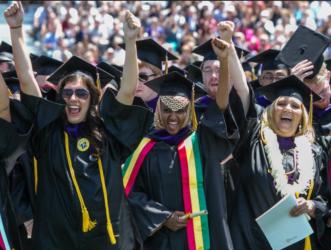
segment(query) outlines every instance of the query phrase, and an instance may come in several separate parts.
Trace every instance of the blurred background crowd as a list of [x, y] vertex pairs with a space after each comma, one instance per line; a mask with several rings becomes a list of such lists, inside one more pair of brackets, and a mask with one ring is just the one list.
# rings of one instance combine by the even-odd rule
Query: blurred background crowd
[[[216, 26], [219, 21], [226, 20], [232, 20], [236, 24], [235, 43], [247, 49], [253, 54], [272, 48], [280, 49], [296, 29], [298, 24], [302, 24], [331, 37], [331, 1], [42, 1], [33, 11], [33, 20], [32, 27], [28, 32], [34, 46], [46, 54], [64, 62], [73, 55], [79, 56], [94, 64], [102, 60], [112, 64], [122, 65], [124, 61], [124, 52], [118, 45], [123, 42], [122, 22], [124, 11], [128, 9], [141, 19], [143, 28], [141, 37], [151, 37], [176, 54], [181, 56], [177, 66], [185, 66], [196, 59], [191, 55], [192, 49], [217, 34]], [[331, 58], [331, 46], [325, 53], [325, 58]]]

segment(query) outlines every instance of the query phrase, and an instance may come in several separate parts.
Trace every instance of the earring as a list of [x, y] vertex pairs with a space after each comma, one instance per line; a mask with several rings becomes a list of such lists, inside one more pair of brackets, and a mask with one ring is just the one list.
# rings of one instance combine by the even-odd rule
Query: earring
[[300, 134], [302, 131], [302, 125], [300, 124], [298, 128]]

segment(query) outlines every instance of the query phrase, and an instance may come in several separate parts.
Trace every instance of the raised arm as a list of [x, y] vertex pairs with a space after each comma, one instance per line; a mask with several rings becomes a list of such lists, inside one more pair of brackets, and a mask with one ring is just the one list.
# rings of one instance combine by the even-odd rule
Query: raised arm
[[123, 76], [121, 81], [120, 88], [116, 97], [117, 100], [123, 104], [130, 105], [133, 103], [134, 96], [137, 84], [138, 84], [138, 67], [137, 52], [136, 41], [139, 34], [141, 25], [139, 19], [134, 16], [131, 12], [127, 11], [125, 14], [124, 28], [125, 46], [126, 51], [125, 56], [125, 60], [123, 70]]
[[2, 74], [0, 74], [0, 118], [5, 120], [9, 122], [11, 121], [10, 111], [9, 104], [8, 89], [2, 76]]
[[246, 116], [249, 106], [250, 102], [249, 93], [249, 88], [247, 84], [245, 74], [242, 67], [241, 63], [236, 52], [235, 46], [232, 41], [232, 37], [234, 30], [234, 23], [230, 21], [223, 21], [218, 24], [218, 29], [220, 33], [222, 40], [223, 40], [230, 44], [229, 54], [228, 59], [229, 68], [229, 72], [231, 84], [235, 89], [242, 102], [245, 114]]
[[15, 64], [15, 66], [20, 83], [20, 87], [23, 93], [35, 96], [42, 97], [41, 92], [35, 79], [33, 72], [31, 61], [26, 49], [22, 27], [23, 21], [24, 12], [22, 4], [19, 0], [10, 5], [4, 12], [4, 16], [8, 25], [10, 29], [11, 40], [13, 48], [13, 52]]
[[230, 44], [226, 42], [215, 37], [212, 41], [212, 46], [215, 53], [220, 61], [220, 65], [219, 80], [216, 96], [216, 102], [219, 108], [223, 111], [227, 108], [229, 101], [229, 88], [230, 90], [229, 81], [229, 72], [228, 57]]

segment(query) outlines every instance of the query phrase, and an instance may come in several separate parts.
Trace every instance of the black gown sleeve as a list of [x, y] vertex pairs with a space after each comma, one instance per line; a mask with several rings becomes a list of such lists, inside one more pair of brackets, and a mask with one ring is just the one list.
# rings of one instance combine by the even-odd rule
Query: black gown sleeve
[[113, 93], [108, 89], [107, 89], [100, 103], [100, 114], [106, 128], [107, 132], [117, 139], [123, 146], [131, 152], [136, 148], [141, 139], [148, 131], [151, 126], [153, 116], [151, 112], [146, 108], [140, 106], [132, 105], [124, 105], [117, 101]]
[[29, 95], [22, 93], [21, 95], [21, 99], [24, 104], [29, 110], [32, 113], [34, 126], [32, 132], [31, 140], [32, 154], [38, 158], [42, 155], [47, 147], [48, 139], [50, 132], [49, 128], [54, 125], [56, 120], [60, 119], [64, 112], [65, 105], [58, 103], [46, 100], [45, 99]]
[[140, 233], [143, 241], [144, 241], [153, 234], [160, 229], [173, 212], [171, 211], [162, 204], [158, 202], [154, 201], [148, 197], [146, 187], [144, 180], [144, 174], [146, 176], [145, 169], [141, 169], [137, 177], [133, 188], [128, 197], [130, 205], [133, 209], [133, 213], [135, 220], [139, 225]]

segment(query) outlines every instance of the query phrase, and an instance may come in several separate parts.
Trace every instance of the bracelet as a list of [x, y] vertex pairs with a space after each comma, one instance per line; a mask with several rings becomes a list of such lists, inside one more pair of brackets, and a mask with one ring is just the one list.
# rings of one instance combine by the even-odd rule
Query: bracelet
[[22, 25], [18, 25], [20, 26], [15, 26], [9, 28], [11, 29], [18, 29], [22, 27]]

